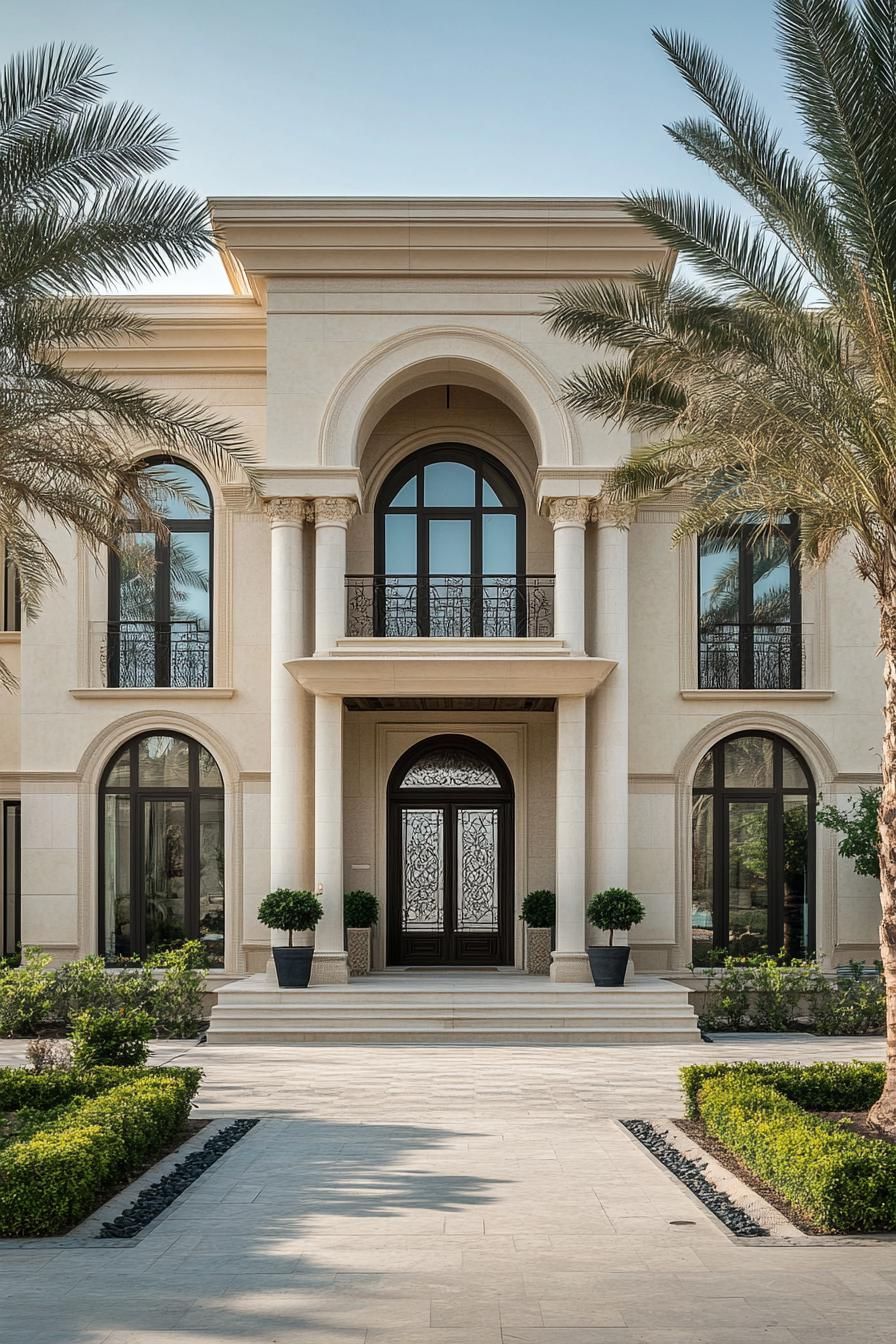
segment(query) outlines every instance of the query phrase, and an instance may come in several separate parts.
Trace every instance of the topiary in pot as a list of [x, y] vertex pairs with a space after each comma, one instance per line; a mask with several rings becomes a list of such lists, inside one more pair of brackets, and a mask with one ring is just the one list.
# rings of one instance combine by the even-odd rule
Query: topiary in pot
[[645, 916], [644, 906], [629, 890], [621, 888], [610, 888], [593, 896], [586, 909], [586, 916], [590, 924], [609, 933], [609, 946], [588, 946], [588, 952], [594, 986], [623, 986], [629, 958], [629, 946], [613, 946], [613, 931], [626, 931], [643, 920]]
[[318, 898], [311, 892], [280, 888], [265, 896], [259, 905], [258, 918], [268, 928], [287, 931], [289, 935], [288, 946], [271, 948], [280, 988], [306, 988], [309, 984], [313, 955], [313, 946], [293, 947], [293, 932], [313, 930], [323, 915], [323, 908]]
[[554, 892], [540, 889], [529, 892], [523, 901], [520, 917], [526, 924], [526, 969], [529, 974], [548, 975], [550, 971], [551, 948], [553, 928], [556, 914], [556, 900]]
[[371, 929], [378, 922], [379, 908], [376, 897], [370, 891], [357, 890], [344, 893], [344, 920], [347, 932], [347, 954], [348, 968], [351, 975], [367, 975], [371, 967]]

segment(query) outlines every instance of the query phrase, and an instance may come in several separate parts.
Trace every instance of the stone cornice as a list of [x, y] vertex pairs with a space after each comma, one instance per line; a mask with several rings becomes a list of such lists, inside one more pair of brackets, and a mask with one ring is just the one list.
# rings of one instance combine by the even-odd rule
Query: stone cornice
[[418, 276], [580, 278], [628, 274], [637, 267], [663, 265], [670, 252], [627, 214], [619, 200], [594, 198], [240, 198], [213, 198], [210, 203], [216, 226], [225, 243], [225, 264], [236, 292], [263, 294], [266, 279], [289, 276]]

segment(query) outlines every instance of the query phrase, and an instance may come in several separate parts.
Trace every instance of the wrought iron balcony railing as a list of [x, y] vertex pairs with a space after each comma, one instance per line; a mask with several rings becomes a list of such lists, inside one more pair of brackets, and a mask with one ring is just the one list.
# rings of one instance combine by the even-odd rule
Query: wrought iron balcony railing
[[346, 628], [348, 636], [462, 638], [477, 637], [496, 638], [547, 637], [553, 635], [554, 609], [554, 577], [550, 575], [522, 575], [496, 576], [438, 574], [421, 581], [417, 575], [352, 575], [346, 577]]
[[805, 626], [794, 623], [713, 623], [706, 621], [701, 623], [699, 635], [699, 688], [704, 689], [744, 689], [767, 690], [800, 689], [805, 682], [806, 638]]
[[92, 683], [104, 687], [148, 689], [162, 687], [182, 689], [210, 687], [211, 683], [211, 632], [194, 621], [151, 622], [147, 621], [121, 621], [93, 626], [91, 637], [91, 661]]

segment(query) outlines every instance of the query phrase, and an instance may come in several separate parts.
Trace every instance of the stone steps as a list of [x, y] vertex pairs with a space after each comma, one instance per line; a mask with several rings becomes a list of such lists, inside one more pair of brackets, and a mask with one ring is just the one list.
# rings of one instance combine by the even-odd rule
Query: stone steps
[[535, 977], [497, 975], [486, 985], [469, 976], [372, 976], [348, 985], [325, 985], [302, 990], [283, 990], [262, 974], [220, 988], [207, 1036], [210, 1044], [263, 1042], [400, 1043], [459, 1042], [557, 1044], [699, 1042], [696, 1019], [683, 986], [651, 977], [639, 977], [622, 989], [598, 989], [587, 985], [555, 983]]

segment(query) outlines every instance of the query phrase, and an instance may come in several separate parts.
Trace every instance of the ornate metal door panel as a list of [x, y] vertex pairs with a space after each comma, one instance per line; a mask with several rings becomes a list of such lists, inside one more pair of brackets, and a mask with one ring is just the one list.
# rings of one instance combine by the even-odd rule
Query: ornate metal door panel
[[513, 807], [508, 788], [486, 762], [442, 750], [411, 764], [401, 776], [399, 787], [390, 787], [388, 916], [389, 920], [389, 961], [402, 964], [500, 964], [512, 961], [512, 841]]

